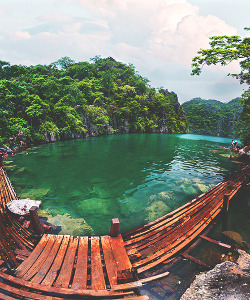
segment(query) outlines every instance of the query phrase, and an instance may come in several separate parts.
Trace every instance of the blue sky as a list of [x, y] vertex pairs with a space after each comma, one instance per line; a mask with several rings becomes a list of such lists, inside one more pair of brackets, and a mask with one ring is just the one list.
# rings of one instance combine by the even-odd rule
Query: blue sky
[[237, 72], [239, 68], [236, 62], [224, 68], [214, 66], [205, 68], [201, 76], [190, 76], [192, 59], [200, 48], [208, 48], [209, 36], [216, 35], [238, 35], [245, 36], [244, 27], [250, 26], [249, 22], [250, 0], [244, 0], [81, 0], [0, 0], [0, 59], [16, 64], [32, 65], [39, 64], [48, 64], [55, 61], [64, 56], [68, 56], [77, 61], [87, 61], [97, 55], [104, 57], [110, 56], [125, 63], [132, 63], [143, 77], [147, 77], [154, 88], [163, 87], [176, 92], [181, 103], [189, 100], [194, 97], [201, 97], [207, 99], [216, 99], [226, 102], [242, 94], [244, 86], [240, 85], [237, 80], [227, 76], [228, 72]]

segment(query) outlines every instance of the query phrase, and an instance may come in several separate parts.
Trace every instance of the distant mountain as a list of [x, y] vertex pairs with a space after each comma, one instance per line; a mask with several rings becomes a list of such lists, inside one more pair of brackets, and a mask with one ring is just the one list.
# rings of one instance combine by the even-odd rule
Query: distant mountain
[[239, 116], [243, 108], [239, 98], [234, 99], [227, 103], [224, 103], [217, 100], [207, 100], [199, 98], [195, 98], [182, 104], [182, 107], [185, 113], [188, 122], [189, 132], [193, 133], [210, 135], [236, 138], [240, 137], [237, 130], [237, 125], [239, 122]]

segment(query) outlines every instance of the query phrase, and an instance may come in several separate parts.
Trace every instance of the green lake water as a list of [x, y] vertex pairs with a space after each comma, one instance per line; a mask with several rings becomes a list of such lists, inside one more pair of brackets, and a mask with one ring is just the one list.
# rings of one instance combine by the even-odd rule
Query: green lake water
[[28, 155], [23, 152], [9, 158], [5, 163], [5, 167], [17, 193], [22, 198], [42, 200], [40, 214], [63, 229], [60, 233], [78, 235], [101, 235], [109, 233], [111, 218], [120, 218], [120, 232], [128, 231], [155, 219], [179, 207], [205, 191], [225, 178], [232, 171], [240, 168], [240, 164], [232, 163], [228, 157], [231, 152], [219, 146], [230, 146], [231, 139], [216, 137], [196, 135], [140, 134], [124, 134], [60, 142], [27, 149]]

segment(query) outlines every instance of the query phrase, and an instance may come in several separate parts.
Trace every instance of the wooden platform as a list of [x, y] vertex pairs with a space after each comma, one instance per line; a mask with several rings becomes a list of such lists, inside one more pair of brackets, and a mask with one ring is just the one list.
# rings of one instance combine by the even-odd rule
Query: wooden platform
[[10, 268], [16, 268], [24, 258], [25, 259], [34, 248], [38, 240], [33, 234], [33, 233], [25, 228], [19, 223], [17, 219], [12, 216], [8, 211], [6, 207], [6, 204], [11, 201], [17, 199], [15, 192], [3, 168], [0, 168], [0, 229], [0, 255], [2, 259], [6, 262]]
[[112, 238], [108, 236], [96, 237], [77, 237], [57, 235], [49, 235], [45, 234], [40, 241], [32, 253], [16, 270], [15, 275], [18, 277], [32, 282], [60, 288], [85, 289], [102, 290], [111, 288], [120, 283], [131, 282], [138, 279], [133, 272], [132, 266], [124, 247], [121, 235], [117, 237]]
[[128, 233], [123, 234], [123, 238], [125, 242], [125, 246], [131, 261], [133, 267], [137, 269], [138, 273], [142, 273], [162, 263], [166, 263], [174, 257], [184, 251], [186, 247], [196, 240], [200, 235], [222, 210], [224, 195], [229, 195], [229, 200], [237, 193], [245, 179], [249, 168], [247, 167], [239, 173], [235, 174], [230, 180], [222, 182], [218, 184], [207, 192], [199, 196], [185, 205], [170, 213], [154, 221]]
[[[137, 275], [142, 273], [149, 274], [148, 270], [163, 263], [173, 262], [180, 255], [191, 258], [185, 251], [196, 243], [205, 230], [222, 210], [224, 195], [228, 195], [229, 201], [241, 187], [250, 168], [246, 166], [242, 171], [236, 174], [230, 179], [220, 183], [205, 193], [172, 212], [146, 225], [117, 237], [104, 236], [98, 237], [77, 237], [47, 234], [43, 235], [35, 248], [35, 237], [7, 212], [5, 204], [17, 197], [3, 169], [0, 169], [0, 252], [1, 256], [0, 265], [0, 295], [1, 299], [58, 299], [88, 299], [94, 297], [101, 299], [148, 299], [148, 296], [137, 296], [138, 292], [137, 288], [149, 281], [156, 280], [168, 275], [168, 272], [142, 280], [138, 280]], [[8, 268], [1, 268], [1, 264], [7, 264]], [[20, 264], [19, 255], [24, 261]]]

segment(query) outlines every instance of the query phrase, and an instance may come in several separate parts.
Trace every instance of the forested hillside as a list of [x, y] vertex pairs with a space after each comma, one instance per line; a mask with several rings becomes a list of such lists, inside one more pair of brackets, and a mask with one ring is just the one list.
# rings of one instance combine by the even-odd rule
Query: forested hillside
[[66, 56], [49, 65], [38, 65], [34, 66], [12, 65], [8, 62], [0, 61], [0, 143], [17, 143], [21, 140], [31, 143], [41, 143], [46, 141], [78, 137], [127, 132], [163, 132], [174, 133], [186, 131], [186, 119], [179, 102], [176, 94], [163, 89], [157, 90], [148, 86], [148, 80], [139, 75], [133, 65], [127, 65], [117, 61], [110, 57], [103, 59], [97, 56], [89, 62], [80, 62], [76, 63]]
[[239, 136], [239, 116], [243, 109], [242, 103], [240, 101], [241, 98], [234, 99], [227, 103], [225, 103], [215, 100], [206, 100], [199, 98], [195, 98], [183, 104], [183, 109], [186, 115], [187, 120], [189, 128], [189, 132], [194, 133], [227, 137], [238, 138]]

